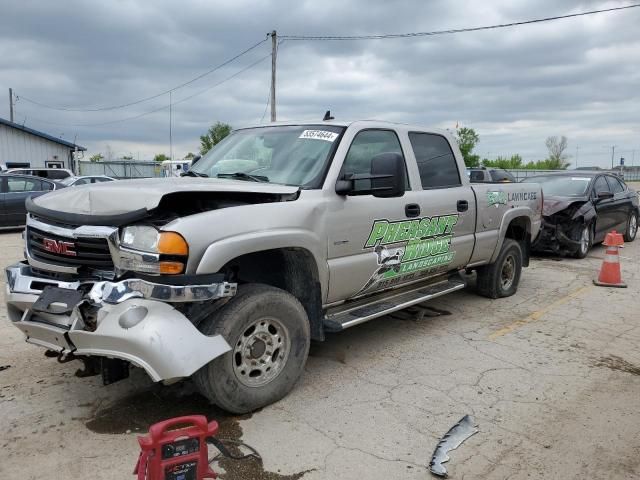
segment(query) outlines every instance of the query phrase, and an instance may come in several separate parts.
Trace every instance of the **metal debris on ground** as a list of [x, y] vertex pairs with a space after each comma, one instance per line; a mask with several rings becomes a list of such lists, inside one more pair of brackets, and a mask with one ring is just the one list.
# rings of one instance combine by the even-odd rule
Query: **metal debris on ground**
[[473, 418], [466, 414], [462, 419], [445, 434], [439, 442], [434, 452], [431, 460], [429, 466], [431, 473], [437, 476], [443, 477], [447, 477], [447, 471], [443, 464], [449, 460], [448, 452], [457, 448], [468, 438], [479, 431]]
[[11, 365], [1, 365], [0, 367], [0, 371], [3, 371], [11, 367]]

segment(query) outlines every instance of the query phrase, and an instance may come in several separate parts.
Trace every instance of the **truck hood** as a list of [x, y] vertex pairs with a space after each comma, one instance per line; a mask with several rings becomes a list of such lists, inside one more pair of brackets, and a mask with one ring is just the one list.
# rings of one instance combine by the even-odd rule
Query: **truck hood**
[[[241, 203], [261, 203], [265, 201], [275, 201], [290, 200], [297, 195], [299, 188], [274, 184], [211, 178], [180, 177], [182, 178], [155, 178], [118, 181], [61, 189], [39, 197], [27, 200], [27, 209], [30, 213], [70, 224], [109, 225], [120, 226], [145, 217], [160, 205], [163, 198], [168, 197], [180, 204], [181, 197], [192, 203], [215, 195], [217, 199], [244, 199]], [[258, 201], [253, 202], [245, 198], [253, 198]]]

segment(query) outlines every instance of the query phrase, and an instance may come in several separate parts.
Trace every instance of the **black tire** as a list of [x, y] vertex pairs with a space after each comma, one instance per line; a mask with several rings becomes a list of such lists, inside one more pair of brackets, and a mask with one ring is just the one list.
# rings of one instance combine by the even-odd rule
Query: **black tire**
[[638, 227], [638, 214], [636, 210], [632, 210], [628, 217], [627, 224], [624, 236], [624, 242], [632, 242], [635, 238], [637, 233]]
[[[523, 253], [520, 244], [516, 241], [507, 237], [503, 243], [502, 248], [498, 257], [494, 263], [480, 267], [477, 271], [477, 292], [481, 295], [493, 299], [511, 296], [516, 293], [520, 279], [523, 261]], [[510, 282], [504, 282], [503, 273], [510, 269], [509, 276]]]
[[[594, 231], [593, 227], [591, 223], [583, 225], [576, 230], [576, 240], [581, 243], [573, 253], [573, 257], [578, 259], [582, 259], [586, 257], [589, 251], [593, 245], [594, 237]], [[583, 237], [586, 233], [586, 243], [583, 242]]]
[[247, 413], [278, 401], [291, 391], [304, 369], [310, 347], [310, 325], [304, 308], [294, 296], [283, 290], [263, 284], [247, 284], [239, 287], [236, 295], [225, 305], [202, 323], [200, 329], [206, 335], [222, 335], [232, 347], [231, 351], [215, 359], [194, 374], [194, 380], [200, 392], [218, 406], [230, 412], [238, 414]]

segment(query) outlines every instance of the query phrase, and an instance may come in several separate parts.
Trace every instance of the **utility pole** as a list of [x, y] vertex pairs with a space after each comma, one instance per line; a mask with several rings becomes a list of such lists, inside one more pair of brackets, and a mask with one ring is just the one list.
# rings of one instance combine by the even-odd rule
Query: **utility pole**
[[612, 146], [612, 150], [611, 163], [611, 168], [613, 171], [614, 167], [614, 160], [615, 146]]
[[13, 122], [14, 122], [14, 111], [13, 107], [14, 103], [13, 102], [13, 95], [12, 88], [9, 88], [9, 103], [10, 117], [10, 121]]
[[277, 47], [277, 33], [275, 29], [270, 33], [272, 40], [272, 58], [271, 81], [271, 96], [270, 100], [271, 108], [271, 121], [274, 122], [276, 121], [276, 69]]
[[576, 170], [578, 167], [579, 150], [579, 146], [576, 146]]
[[170, 122], [169, 123], [169, 130], [170, 150], [170, 160], [173, 160], [172, 139], [172, 93], [173, 92], [169, 91], [170, 102], [169, 107], [169, 114], [170, 112], [169, 118]]

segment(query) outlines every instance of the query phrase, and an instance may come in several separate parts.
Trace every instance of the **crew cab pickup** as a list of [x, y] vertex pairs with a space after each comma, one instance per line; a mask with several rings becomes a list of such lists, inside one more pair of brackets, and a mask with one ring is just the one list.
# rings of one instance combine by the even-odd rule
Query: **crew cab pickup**
[[130, 364], [143, 368], [153, 380], [168, 383], [191, 376], [203, 394], [221, 407], [233, 412], [248, 412], [284, 397], [302, 374], [311, 340], [324, 340], [325, 332], [337, 332], [386, 314], [463, 288], [477, 271], [476, 291], [493, 299], [516, 293], [523, 265], [528, 266], [530, 245], [540, 229], [542, 200], [539, 184], [470, 184], [459, 149], [449, 133], [414, 126], [374, 121], [275, 124], [236, 130], [205, 155], [181, 178], [127, 180], [61, 190], [27, 201], [26, 260], [7, 268], [7, 304], [10, 321], [25, 334], [27, 341], [53, 351], [65, 359], [80, 358], [108, 384], [128, 374]]

